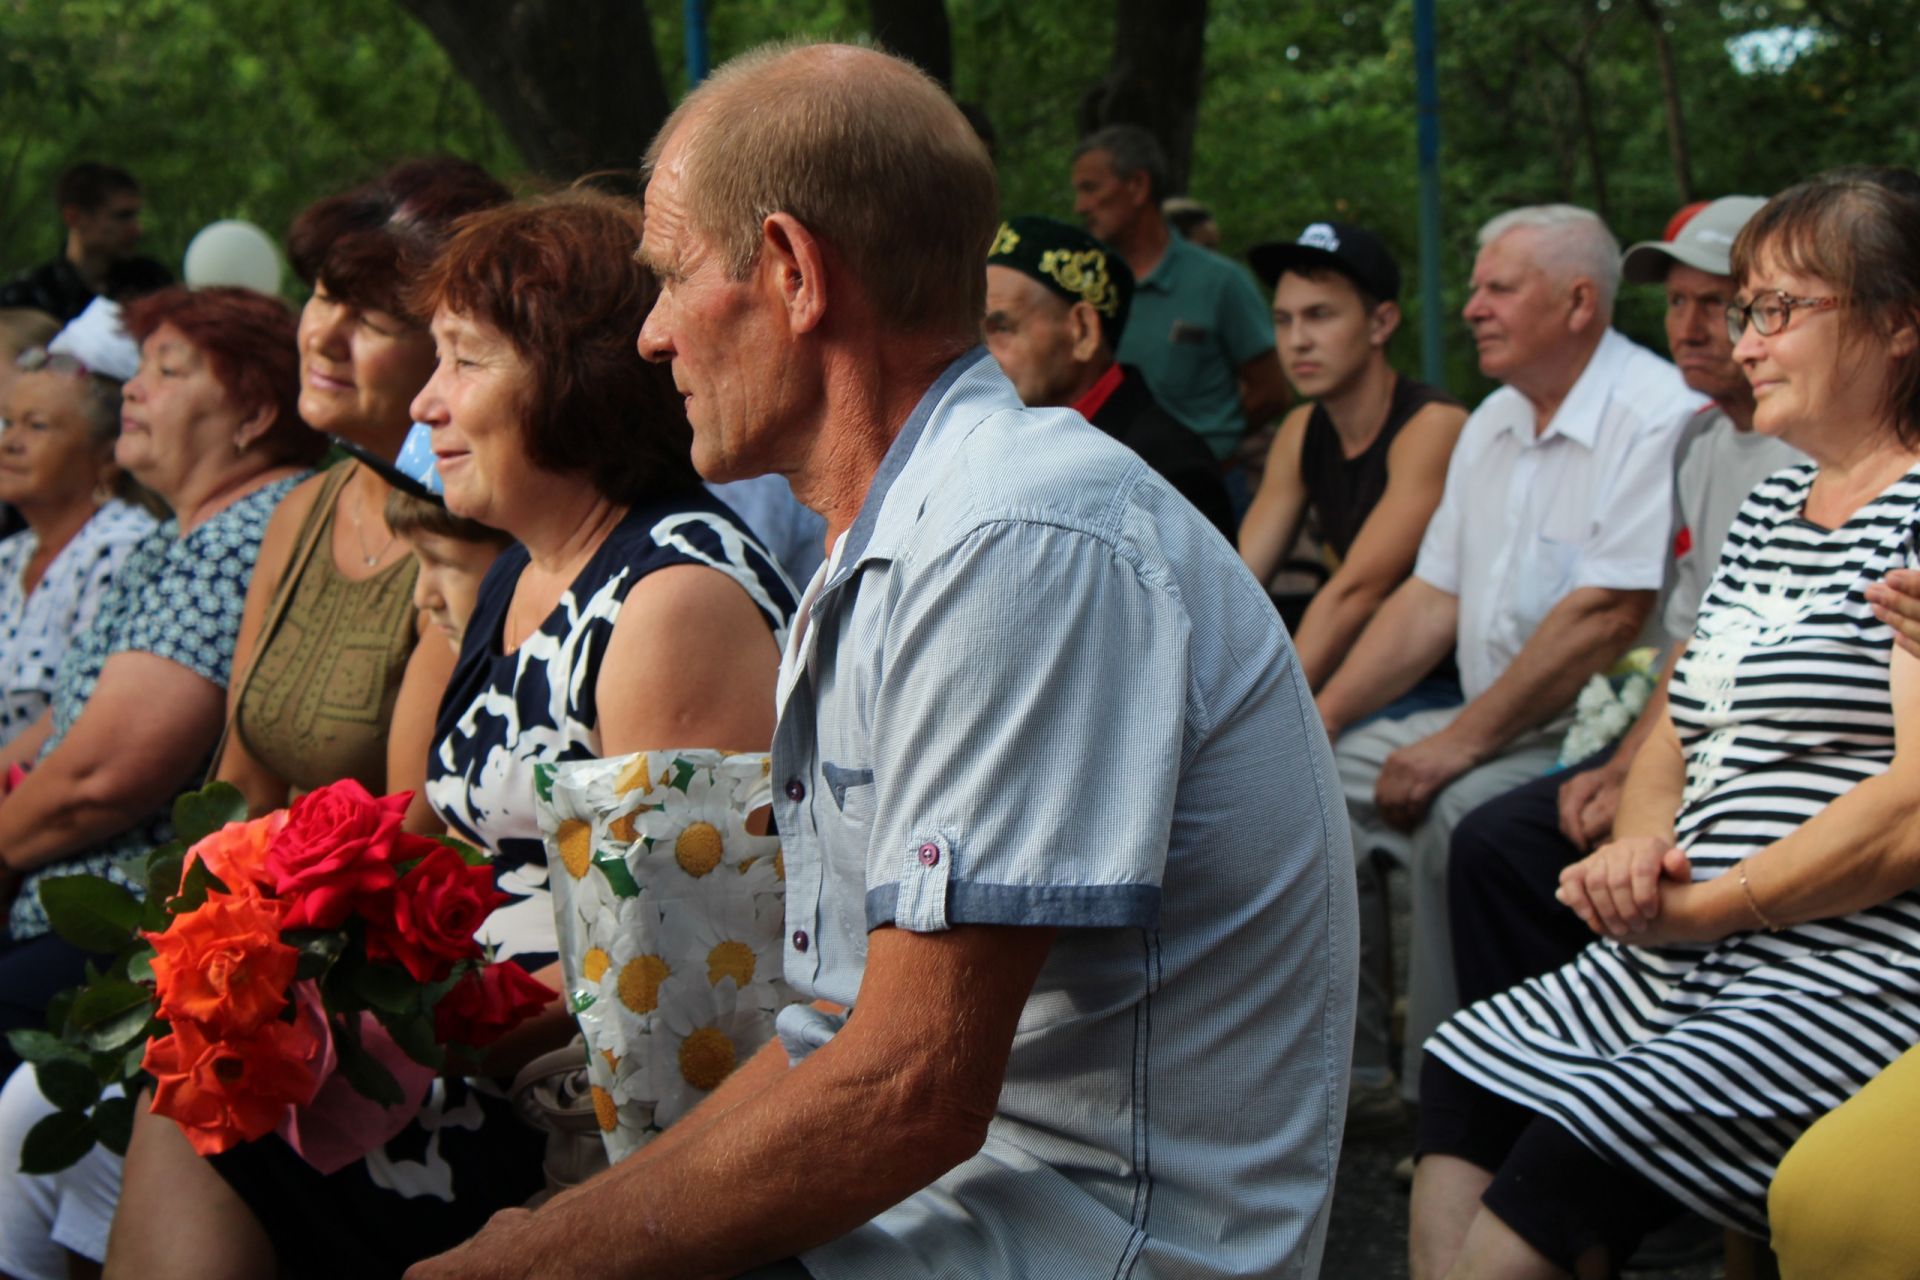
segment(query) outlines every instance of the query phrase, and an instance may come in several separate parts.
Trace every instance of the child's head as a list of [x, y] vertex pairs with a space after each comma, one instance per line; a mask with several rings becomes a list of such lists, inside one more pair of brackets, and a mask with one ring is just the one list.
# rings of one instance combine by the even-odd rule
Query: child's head
[[388, 495], [384, 516], [392, 531], [406, 540], [419, 563], [413, 603], [445, 632], [457, 653], [467, 623], [473, 611], [481, 581], [497, 555], [512, 541], [506, 534], [452, 514], [439, 504], [396, 490]]

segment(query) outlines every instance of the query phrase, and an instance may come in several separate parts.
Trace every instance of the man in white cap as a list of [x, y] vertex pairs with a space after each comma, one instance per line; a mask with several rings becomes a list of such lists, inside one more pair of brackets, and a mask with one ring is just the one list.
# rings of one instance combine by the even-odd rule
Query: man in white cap
[[1660, 680], [1635, 724], [1620, 740], [1562, 772], [1539, 778], [1484, 804], [1463, 818], [1453, 835], [1448, 892], [1459, 1000], [1467, 1004], [1567, 962], [1593, 938], [1589, 929], [1554, 900], [1560, 869], [1607, 840], [1628, 768], [1641, 742], [1665, 714], [1667, 678], [1687, 639], [1733, 517], [1754, 484], [1776, 470], [1805, 460], [1792, 446], [1752, 431], [1754, 395], [1734, 356], [1724, 314], [1736, 291], [1728, 260], [1734, 237], [1765, 201], [1758, 197], [1728, 196], [1707, 204], [1663, 239], [1635, 244], [1623, 258], [1623, 277], [1628, 283], [1663, 285], [1666, 296], [1666, 331], [1671, 353], [1689, 387], [1711, 399], [1687, 425], [1676, 453], [1674, 541], [1660, 623], [1669, 650]]

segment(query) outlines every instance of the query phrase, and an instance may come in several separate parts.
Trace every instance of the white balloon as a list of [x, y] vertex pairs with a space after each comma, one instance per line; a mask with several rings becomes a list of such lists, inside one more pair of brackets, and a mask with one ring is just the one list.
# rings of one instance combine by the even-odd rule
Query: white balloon
[[186, 250], [183, 274], [188, 285], [195, 288], [224, 285], [246, 287], [268, 295], [276, 295], [279, 291], [282, 275], [281, 261], [273, 240], [257, 225], [241, 220], [222, 220], [209, 224], [196, 234]]

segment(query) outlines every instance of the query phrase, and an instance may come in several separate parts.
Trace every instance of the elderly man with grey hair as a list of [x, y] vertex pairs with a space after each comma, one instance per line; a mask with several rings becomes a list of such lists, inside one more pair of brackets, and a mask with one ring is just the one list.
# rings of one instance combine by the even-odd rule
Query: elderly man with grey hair
[[785, 887], [784, 976], [803, 1000], [779, 1013], [777, 1038], [644, 1150], [532, 1213], [503, 1214], [465, 1248], [418, 1267], [412, 1278], [758, 1275], [832, 1280], [1116, 1276], [1197, 1280], [1317, 1274], [1331, 1202], [1353, 1018], [1356, 931], [1350, 849], [1332, 755], [1282, 623], [1228, 541], [1138, 456], [1067, 409], [1028, 409], [979, 340], [998, 199], [987, 153], [941, 87], [908, 64], [871, 50], [819, 45], [746, 55], [690, 93], [653, 145], [641, 251], [662, 291], [638, 338], [643, 355], [670, 363], [692, 427], [694, 464], [713, 481], [775, 471], [826, 521], [831, 556], [805, 591], [783, 658], [771, 764]]
[[[1570, 705], [1586, 680], [1611, 666], [1639, 635], [1663, 580], [1670, 527], [1673, 452], [1683, 426], [1701, 402], [1670, 363], [1633, 344], [1609, 327], [1622, 255], [1598, 216], [1568, 205], [1510, 210], [1482, 228], [1465, 318], [1473, 331], [1482, 372], [1504, 383], [1470, 415], [1451, 458], [1441, 502], [1424, 535], [1413, 575], [1384, 602], [1317, 701], [1336, 751], [1353, 831], [1361, 900], [1362, 968], [1350, 1125], [1354, 1130], [1398, 1119], [1418, 1080], [1419, 1044], [1455, 1005], [1445, 862], [1452, 825], [1479, 803], [1553, 767]], [[1383, 858], [1410, 868], [1413, 913], [1405, 1061], [1396, 1091], [1389, 1049], [1393, 984]], [[1369, 722], [1451, 649], [1456, 652], [1465, 705]]]

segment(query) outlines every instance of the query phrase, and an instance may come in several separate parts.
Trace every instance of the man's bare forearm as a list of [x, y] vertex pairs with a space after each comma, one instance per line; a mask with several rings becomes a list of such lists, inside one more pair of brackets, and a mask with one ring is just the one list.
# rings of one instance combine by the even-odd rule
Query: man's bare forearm
[[1653, 602], [1653, 592], [1582, 588], [1573, 592], [1554, 607], [1501, 676], [1463, 710], [1445, 732], [1457, 738], [1479, 760], [1491, 759], [1524, 732], [1549, 722], [1572, 702], [1589, 678], [1604, 671], [1623, 655], [1638, 635]]
[[1370, 619], [1383, 606], [1386, 593], [1368, 584], [1342, 583], [1337, 576], [1315, 594], [1302, 619], [1294, 642], [1310, 688], [1317, 691], [1325, 685], [1364, 631]]
[[1457, 638], [1458, 598], [1416, 577], [1401, 584], [1375, 614], [1315, 701], [1330, 736], [1336, 736], [1344, 727], [1384, 707], [1410, 689], [1454, 647]]

